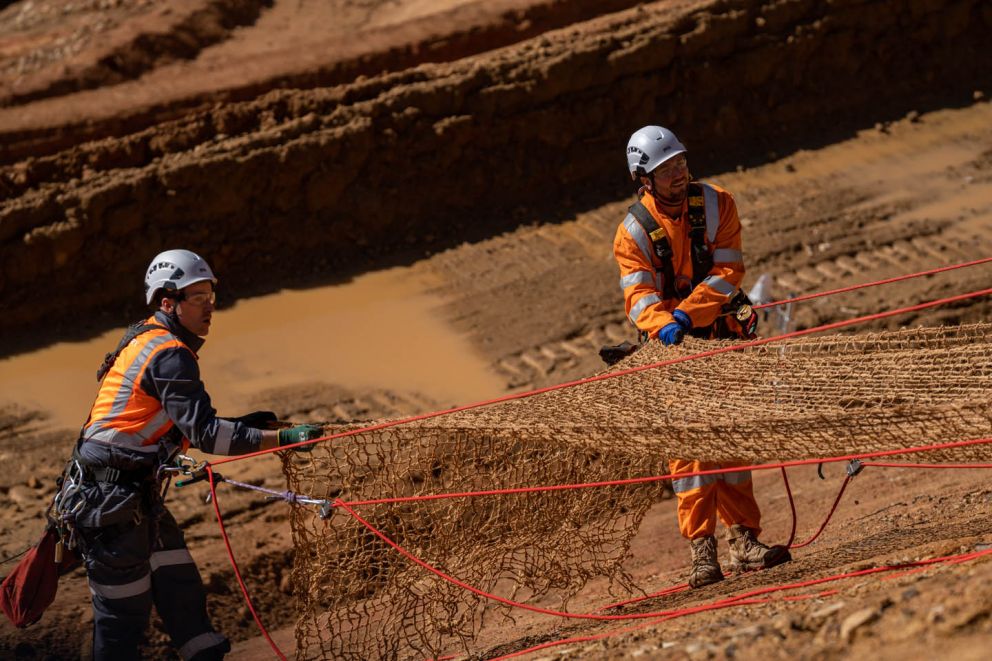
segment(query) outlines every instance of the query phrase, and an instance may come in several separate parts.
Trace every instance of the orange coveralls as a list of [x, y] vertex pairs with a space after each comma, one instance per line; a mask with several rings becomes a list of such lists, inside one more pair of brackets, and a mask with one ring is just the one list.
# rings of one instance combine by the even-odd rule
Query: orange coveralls
[[[620, 286], [624, 295], [626, 312], [633, 325], [655, 340], [661, 328], [674, 321], [673, 312], [677, 308], [688, 315], [695, 328], [704, 328], [714, 323], [723, 307], [738, 291], [745, 272], [741, 248], [741, 226], [733, 195], [717, 186], [703, 183], [706, 212], [706, 243], [712, 254], [714, 263], [706, 278], [696, 286], [686, 298], [663, 299], [664, 286], [661, 260], [654, 253], [652, 241], [634, 217], [629, 213], [616, 231], [613, 248], [620, 271]], [[673, 486], [678, 498], [678, 517], [681, 535], [689, 539], [713, 535], [717, 514], [726, 525], [739, 524], [760, 532], [760, 511], [754, 498], [750, 471], [673, 479]], [[649, 191], [640, 200], [667, 234], [673, 252], [672, 260], [676, 281], [692, 281], [691, 245], [688, 218], [688, 199], [684, 202], [679, 221], [671, 218], [660, 209]], [[670, 470], [674, 474], [732, 466], [740, 464], [675, 460], [670, 462]]]

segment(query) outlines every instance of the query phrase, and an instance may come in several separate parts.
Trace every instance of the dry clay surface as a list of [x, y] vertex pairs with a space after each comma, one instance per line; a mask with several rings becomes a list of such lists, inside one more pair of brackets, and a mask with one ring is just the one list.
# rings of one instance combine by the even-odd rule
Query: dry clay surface
[[[631, 90], [656, 80], [636, 50], [658, 42], [698, 64], [695, 73], [715, 66], [704, 54], [720, 50], [716, 24], [742, 40], [733, 18], [700, 18], [665, 37], [676, 21], [658, 17], [656, 32], [643, 36], [654, 15], [632, 13], [596, 22], [474, 60], [308, 93], [277, 93], [258, 101], [222, 106], [124, 136], [12, 158], [4, 168], [0, 237], [3, 269], [14, 259], [52, 282], [53, 302], [16, 300], [7, 269], [0, 283], [5, 310], [17, 310], [19, 324], [60, 315], [59, 287], [71, 281], [81, 250], [112, 238], [117, 252], [137, 246], [147, 209], [160, 208], [161, 219], [206, 204], [219, 232], [216, 254], [226, 273], [238, 274], [237, 248], [223, 252], [224, 219], [237, 217], [246, 252], [306, 215], [329, 234], [358, 204], [337, 216], [326, 210], [351, 198], [326, 186], [341, 172], [333, 165], [307, 188], [326, 149], [351, 167], [342, 139], [360, 153], [382, 136], [411, 145], [379, 129], [441, 124], [429, 139], [413, 130], [429, 168], [422, 180], [402, 173], [394, 192], [380, 180], [357, 177], [365, 194], [374, 189], [412, 205], [411, 221], [397, 243], [439, 253], [414, 265], [444, 278], [449, 320], [475, 341], [509, 388], [545, 385], [596, 371], [598, 345], [628, 337], [609, 243], [629, 201], [618, 196], [591, 205], [581, 194], [583, 180], [597, 191], [623, 187], [617, 137], [659, 109], [652, 100], [629, 121], [616, 122], [608, 103], [601, 122], [588, 130], [605, 138], [558, 145], [553, 163], [574, 163], [567, 172], [510, 178], [489, 160], [498, 177], [475, 180], [458, 155], [486, 117], [538, 118], [525, 104], [577, 108], [572, 118], [588, 117], [606, 82], [545, 75], [539, 87], [527, 75], [554, 61], [574, 74], [574, 47], [588, 33], [609, 44]], [[992, 255], [992, 111], [987, 103], [906, 115], [895, 121], [878, 120], [855, 97], [839, 116], [865, 116], [856, 135], [828, 146], [809, 122], [816, 104], [781, 100], [765, 118], [744, 102], [732, 129], [713, 128], [710, 112], [686, 113], [689, 97], [676, 96], [676, 110], [662, 116], [686, 124], [693, 169], [735, 191], [743, 220], [749, 285], [763, 271], [776, 276], [780, 294], [809, 292]], [[829, 585], [840, 592], [798, 602], [779, 601], [700, 614], [566, 649], [568, 659], [669, 655], [678, 658], [984, 657], [992, 637], [992, 563], [979, 561], [881, 580], [869, 576]], [[985, 472], [869, 469], [852, 483], [824, 536], [790, 565], [632, 607], [652, 611], [707, 602], [768, 585], [989, 546], [991, 492]], [[16, 553], [40, 533], [43, 510], [74, 431], [52, 429], [41, 412], [7, 409], [0, 413], [0, 554]], [[256, 605], [284, 648], [292, 650], [293, 597], [288, 592], [292, 549], [284, 506], [222, 489], [226, 521]], [[238, 643], [239, 659], [270, 655], [242, 604], [201, 487], [169, 496], [209, 588], [210, 611], [221, 630]], [[335, 422], [400, 416], [437, 407], [420, 394], [301, 382], [297, 387], [258, 393], [244, 408], [271, 408], [286, 418]], [[0, 653], [25, 658], [85, 656], [90, 618], [86, 581], [78, 571], [63, 580], [57, 601], [39, 624], [22, 632], [0, 622]], [[807, 326], [989, 286], [987, 266], [803, 304], [795, 319]], [[688, 561], [686, 543], [677, 536], [673, 501], [659, 501], [643, 525], [626, 568], [647, 593], [683, 582]], [[424, 155], [428, 145], [467, 183], [492, 182], [482, 200], [520, 196], [517, 212], [479, 211], [490, 224], [481, 230], [464, 219], [437, 227], [420, 224], [429, 202], [452, 190], [438, 183], [415, 201], [403, 192], [436, 176], [441, 166]], [[469, 650], [486, 658], [569, 636], [596, 634], [610, 629], [517, 613], [513, 623], [494, 616]], [[768, 3], [765, 28], [795, 37], [765, 41], [761, 55], [777, 62], [815, 53], [803, 36], [837, 34], [802, 20], [814, 3]], [[841, 486], [837, 466], [820, 482], [811, 469], [792, 473], [801, 540], [814, 532]], [[726, 147], [746, 167], [719, 169], [714, 155], [751, 120], [780, 126], [802, 149], [782, 158], [768, 151], [789, 147], [773, 140], [757, 151]], [[784, 541], [792, 522], [779, 477], [767, 472], [756, 479], [768, 540]], [[987, 299], [901, 317], [885, 325], [954, 323], [990, 319]], [[196, 186], [226, 175], [296, 171], [254, 198], [245, 180], [224, 198]], [[363, 253], [351, 261], [364, 266], [383, 260], [378, 240], [397, 229], [355, 226], [348, 229]], [[440, 121], [431, 80], [443, 71], [468, 120]], [[277, 461], [257, 460], [231, 469], [232, 476], [283, 489]], [[538, 189], [558, 190], [568, 179], [577, 183], [565, 211], [538, 214]], [[620, 599], [595, 582], [568, 606], [576, 612], [589, 611]], [[962, 2], [939, 14], [950, 23], [960, 5], [959, 43], [966, 45], [982, 4]], [[769, 67], [762, 90], [788, 90], [798, 69]], [[854, 24], [858, 12], [891, 10], [895, 3], [831, 3]], [[112, 288], [75, 293], [102, 297], [82, 303], [114, 307], [122, 294]], [[148, 656], [170, 657], [158, 625], [149, 633]], [[463, 137], [459, 153], [436, 146], [451, 130]], [[506, 148], [506, 169], [518, 168], [523, 154]], [[536, 134], [519, 126], [493, 139]], [[293, 206], [302, 186], [312, 206]], [[617, 45], [626, 38], [635, 54], [626, 59]], [[896, 100], [912, 85], [892, 87]], [[722, 3], [718, 9], [758, 5]], [[582, 84], [597, 93], [582, 98]], [[191, 231], [185, 224], [161, 231]], [[911, 3], [925, 15], [928, 3]]]
[[[768, 271], [797, 293], [871, 280], [991, 254], [992, 164], [988, 155], [991, 107], [979, 104], [967, 109], [932, 113], [869, 130], [854, 139], [754, 168], [715, 177], [735, 191], [746, 223], [746, 252], [754, 272]], [[462, 283], [464, 276], [487, 285], [450, 299], [452, 320], [478, 341], [509, 385], [543, 385], [596, 371], [598, 344], [627, 337], [608, 241], [626, 203], [618, 202], [562, 223], [531, 227], [448, 251], [416, 265]], [[623, 658], [635, 653], [785, 658], [799, 654], [831, 658], [854, 654], [896, 658], [918, 648], [978, 658], [989, 641], [988, 561], [951, 568], [936, 568], [884, 582], [868, 576], [825, 587], [841, 592], [810, 601], [774, 603], [692, 616], [652, 628], [570, 648], [573, 658]], [[652, 611], [707, 602], [774, 583], [795, 582], [862, 568], [986, 547], [992, 540], [987, 514], [992, 498], [985, 473], [869, 469], [851, 485], [824, 536], [786, 568], [734, 579], [701, 592], [645, 602], [641, 609]], [[291, 625], [293, 600], [287, 593], [291, 550], [284, 507], [231, 491], [221, 492], [226, 519], [255, 600], [271, 628]], [[57, 468], [52, 459], [52, 447], [66, 448], [71, 432], [47, 430], [43, 420], [5, 411], [2, 462], [25, 469], [4, 471], [0, 490], [7, 502], [2, 527], [3, 553], [14, 552], [36, 535]], [[209, 586], [212, 615], [227, 634], [244, 642], [240, 653], [265, 658], [267, 646], [259, 639], [236, 591], [210, 510], [200, 501], [200, 492], [174, 492], [170, 500]], [[303, 384], [293, 389], [262, 393], [245, 407], [269, 406], [286, 418], [327, 421], [402, 416], [436, 407], [420, 396], [382, 391], [355, 392], [333, 385]], [[812, 324], [987, 286], [988, 266], [802, 305], [797, 314]], [[4, 646], [20, 649], [28, 659], [46, 652], [72, 656], [85, 642], [89, 611], [84, 578], [78, 573], [64, 580], [58, 600], [39, 625], [20, 633], [3, 624]], [[675, 528], [673, 502], [663, 500], [651, 511], [636, 540], [627, 568], [647, 593], [682, 582], [689, 555]], [[494, 618], [473, 648], [485, 657], [560, 638], [608, 630], [518, 613], [514, 625]], [[791, 475], [799, 516], [799, 540], [809, 537], [823, 519], [841, 483], [838, 466], [821, 482], [810, 468]], [[792, 523], [779, 476], [764, 472], [757, 480], [769, 540], [783, 541]], [[899, 318], [890, 325], [988, 320], [987, 302]], [[259, 459], [231, 470], [233, 475], [277, 489], [283, 485], [277, 462]], [[594, 583], [569, 606], [580, 613], [614, 602], [603, 584]], [[476, 314], [459, 312], [478, 297], [501, 319], [498, 334]], [[561, 280], [552, 306], [538, 283]], [[155, 631], [148, 653], [166, 654], [162, 633]], [[793, 249], [780, 248], [791, 231], [795, 236]], [[292, 648], [289, 628], [276, 638]], [[843, 254], [831, 247], [848, 242]]]

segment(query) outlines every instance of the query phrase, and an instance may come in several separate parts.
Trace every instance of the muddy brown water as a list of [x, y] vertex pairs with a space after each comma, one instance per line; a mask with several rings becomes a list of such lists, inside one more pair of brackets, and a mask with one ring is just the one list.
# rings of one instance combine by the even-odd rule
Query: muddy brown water
[[[365, 274], [344, 285], [300, 291], [285, 290], [271, 295], [242, 300], [233, 307], [215, 313], [210, 334], [200, 354], [201, 373], [218, 411], [232, 415], [243, 411], [254, 393], [299, 383], [324, 382], [359, 388], [378, 388], [417, 393], [445, 405], [477, 400], [503, 392], [503, 385], [471, 343], [441, 319], [437, 295], [427, 293], [436, 283], [428, 276], [399, 268]], [[85, 342], [59, 343], [40, 350], [0, 360], [0, 405], [15, 403], [46, 412], [54, 426], [74, 428], [80, 425], [96, 392], [95, 371], [105, 352], [114, 348], [124, 329], [120, 328]]]

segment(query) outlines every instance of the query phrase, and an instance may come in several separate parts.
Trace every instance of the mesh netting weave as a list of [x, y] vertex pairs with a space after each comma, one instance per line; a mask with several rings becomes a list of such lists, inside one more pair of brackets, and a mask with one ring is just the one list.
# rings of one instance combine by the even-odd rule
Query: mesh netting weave
[[[604, 481], [666, 474], [668, 458], [759, 462], [825, 457], [992, 437], [992, 323], [966, 326], [804, 339], [685, 362], [322, 443], [311, 454], [283, 458], [290, 489], [316, 497], [354, 501], [386, 497]], [[648, 484], [365, 506], [359, 514], [419, 558], [477, 588], [526, 602], [552, 594], [562, 606], [593, 577], [607, 576], [616, 592], [633, 589], [621, 566], [644, 513], [662, 495], [660, 482]], [[480, 627], [484, 600], [425, 571], [397, 553], [344, 512], [324, 523], [310, 509], [295, 507], [291, 518], [296, 551], [293, 578], [301, 609], [296, 631], [299, 658], [427, 658], [460, 641], [467, 646]], [[680, 348], [666, 348], [653, 341], [611, 370], [615, 371], [710, 350], [725, 344], [689, 338]], [[979, 445], [927, 454], [926, 460], [990, 461], [992, 446]]]

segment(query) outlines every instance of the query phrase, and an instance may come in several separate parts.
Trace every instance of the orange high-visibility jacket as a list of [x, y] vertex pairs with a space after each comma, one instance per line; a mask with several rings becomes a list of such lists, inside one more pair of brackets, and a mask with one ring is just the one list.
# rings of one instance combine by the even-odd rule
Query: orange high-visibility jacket
[[[708, 327], [716, 320], [722, 308], [739, 290], [745, 271], [742, 259], [741, 227], [734, 198], [729, 192], [712, 184], [702, 183], [706, 214], [706, 243], [713, 257], [713, 266], [704, 280], [696, 285], [685, 299], [663, 299], [664, 286], [661, 260], [655, 254], [652, 241], [632, 214], [628, 214], [617, 230], [613, 244], [614, 255], [620, 270], [620, 284], [625, 300], [625, 310], [631, 322], [652, 339], [656, 339], [659, 329], [674, 321], [672, 313], [676, 308], [687, 314], [696, 328]], [[688, 216], [688, 197], [683, 204], [680, 220], [674, 220], [661, 211], [649, 191], [640, 200], [667, 234], [673, 252], [672, 259], [676, 279], [690, 281], [693, 276]]]
[[158, 327], [139, 334], [124, 347], [101, 382], [100, 389], [83, 430], [82, 437], [86, 442], [96, 442], [153, 455], [159, 451], [159, 442], [176, 425], [183, 436], [182, 450], [190, 443], [203, 451], [214, 454], [242, 454], [258, 448], [262, 433], [235, 421], [218, 418], [200, 378], [195, 350], [202, 346], [203, 340], [182, 329], [164, 313], [158, 312], [145, 322]]

